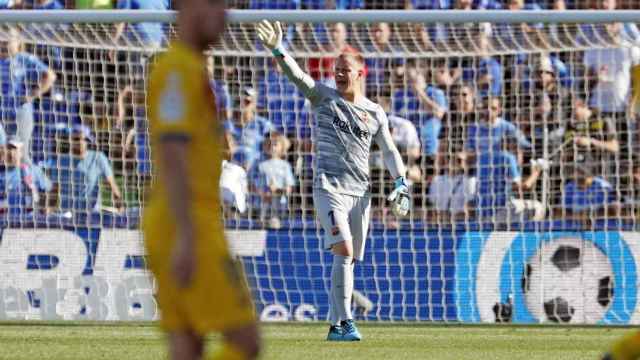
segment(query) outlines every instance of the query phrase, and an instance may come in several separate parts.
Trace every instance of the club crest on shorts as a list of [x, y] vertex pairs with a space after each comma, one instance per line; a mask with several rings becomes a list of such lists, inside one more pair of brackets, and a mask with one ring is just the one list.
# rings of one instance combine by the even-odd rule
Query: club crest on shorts
[[337, 236], [339, 233], [339, 228], [336, 226], [334, 226], [331, 230], [331, 232], [333, 236]]

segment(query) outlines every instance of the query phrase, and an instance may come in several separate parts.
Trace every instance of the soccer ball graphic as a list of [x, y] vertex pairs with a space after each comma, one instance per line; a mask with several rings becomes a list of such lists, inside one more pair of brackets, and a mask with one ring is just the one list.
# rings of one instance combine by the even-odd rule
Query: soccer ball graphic
[[527, 260], [521, 284], [528, 310], [537, 320], [544, 322], [567, 323], [580, 323], [593, 324], [602, 319], [612, 301], [613, 295], [613, 279], [612, 267], [606, 255], [591, 242], [576, 238], [563, 238], [543, 243], [538, 252]]

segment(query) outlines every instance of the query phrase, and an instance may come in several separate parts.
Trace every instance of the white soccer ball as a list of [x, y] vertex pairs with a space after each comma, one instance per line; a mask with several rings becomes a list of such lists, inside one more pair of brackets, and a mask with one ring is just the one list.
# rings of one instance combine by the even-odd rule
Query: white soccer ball
[[544, 243], [537, 253], [528, 259], [522, 279], [522, 287], [528, 309], [537, 320], [544, 322], [593, 324], [602, 319], [611, 303], [613, 296], [613, 274], [611, 265], [606, 255], [590, 241], [586, 241], [579, 238], [562, 238], [553, 241]]

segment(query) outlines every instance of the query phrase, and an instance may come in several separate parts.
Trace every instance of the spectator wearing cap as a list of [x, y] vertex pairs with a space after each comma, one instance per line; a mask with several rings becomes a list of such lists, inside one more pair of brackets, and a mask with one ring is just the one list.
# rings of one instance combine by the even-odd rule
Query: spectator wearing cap
[[544, 155], [544, 146], [547, 146], [547, 151], [552, 151], [549, 147], [553, 141], [545, 143], [544, 139], [550, 140], [546, 132], [553, 133], [571, 116], [571, 93], [570, 88], [571, 84], [565, 64], [557, 56], [544, 54], [537, 61], [534, 68], [534, 74], [526, 79], [521, 93], [526, 95], [520, 97], [518, 104], [515, 108], [517, 113], [518, 106], [529, 110], [527, 111], [519, 111], [516, 115], [522, 127], [530, 136], [534, 142], [534, 151], [536, 158]]
[[114, 208], [118, 211], [122, 211], [122, 195], [114, 177], [112, 166], [106, 156], [101, 152], [88, 149], [90, 143], [96, 143], [90, 131], [86, 126], [79, 125], [67, 130], [70, 142], [69, 153], [59, 155], [57, 159], [50, 159], [46, 164], [46, 169], [59, 192], [60, 206], [63, 212], [72, 211], [83, 214], [102, 210], [102, 203], [100, 185], [102, 181], [106, 181], [112, 193]]
[[[536, 66], [534, 80], [535, 87], [534, 91], [542, 91], [549, 95], [554, 107], [562, 105], [563, 99], [570, 99], [568, 88], [572, 85], [568, 70], [563, 61], [556, 56], [543, 54], [540, 58]], [[561, 117], [561, 112], [556, 116]]]
[[611, 179], [616, 154], [620, 151], [620, 145], [617, 136], [615, 125], [612, 118], [600, 115], [582, 100], [577, 98], [573, 102], [573, 116], [557, 131], [567, 145], [563, 150], [563, 161], [568, 164], [583, 164], [579, 167], [589, 167], [591, 172], [597, 176], [601, 176], [607, 179]]
[[23, 162], [23, 144], [16, 138], [11, 138], [6, 145], [4, 171], [0, 172], [0, 201], [2, 201], [3, 210], [8, 210], [10, 215], [17, 215], [24, 214], [36, 209], [43, 204], [39, 201], [44, 198], [43, 194], [52, 190], [52, 183], [46, 176], [41, 168], [31, 163]]
[[252, 88], [247, 87], [242, 90], [239, 108], [234, 113], [232, 119], [226, 121], [224, 126], [225, 130], [225, 135], [229, 144], [233, 161], [241, 165], [246, 169], [250, 169], [256, 160], [260, 160], [262, 143], [269, 132], [273, 130], [273, 125], [266, 119], [257, 115], [257, 92]]
[[50, 68], [34, 55], [24, 52], [20, 35], [16, 30], [12, 29], [0, 37], [0, 82], [1, 86], [0, 95], [2, 106], [15, 120], [15, 134], [24, 147], [23, 152], [23, 162], [31, 162], [31, 141], [34, 124], [34, 100], [49, 92], [56, 79], [56, 75]]
[[482, 113], [479, 117], [480, 121], [474, 124], [470, 124], [467, 130], [467, 138], [465, 144], [466, 150], [472, 153], [480, 154], [504, 151], [509, 151], [510, 141], [516, 144], [520, 148], [530, 149], [532, 146], [530, 142], [518, 127], [502, 117], [502, 106], [500, 98], [491, 97], [486, 99], [483, 103], [482, 108]]

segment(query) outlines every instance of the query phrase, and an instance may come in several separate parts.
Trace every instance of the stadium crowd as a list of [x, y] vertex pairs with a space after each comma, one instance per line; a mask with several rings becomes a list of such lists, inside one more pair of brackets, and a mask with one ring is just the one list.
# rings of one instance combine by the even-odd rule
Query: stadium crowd
[[[367, 60], [365, 94], [387, 111], [393, 137], [407, 164], [414, 202], [413, 220], [506, 223], [528, 220], [623, 218], [635, 222], [640, 190], [640, 164], [634, 156], [639, 144], [635, 100], [640, 93], [633, 69], [640, 61], [640, 32], [635, 24], [576, 25], [508, 24], [416, 25], [379, 23], [366, 26], [339, 23], [289, 26], [285, 35], [288, 46], [315, 80], [333, 85], [333, 55], [342, 52], [362, 52]], [[35, 212], [73, 218], [76, 213], [131, 214], [144, 205], [144, 190], [151, 180], [145, 101], [145, 75], [154, 51], [165, 45], [173, 29], [162, 24], [116, 24], [108, 34], [115, 44], [136, 43], [146, 51], [135, 51], [68, 47], [25, 41], [29, 28], [13, 29], [0, 37], [1, 141], [4, 165], [0, 173], [0, 195], [5, 213], [16, 215]], [[230, 151], [221, 182], [228, 220], [259, 220], [255, 223], [278, 229], [284, 220], [311, 218], [312, 130], [309, 105], [269, 57], [236, 55], [231, 51], [209, 56], [210, 83]], [[483, 0], [479, 1], [391, 0], [240, 0], [228, 1], [229, 7], [257, 9], [505, 9], [514, 10], [588, 8], [609, 9], [637, 7], [640, 3], [619, 0], [564, 1]], [[171, 9], [168, 0], [13, 1], [0, 1], [0, 9]], [[398, 223], [384, 207], [385, 182], [381, 156], [374, 150], [371, 163], [374, 218], [392, 227]], [[248, 42], [252, 49], [258, 48], [257, 42]]]

